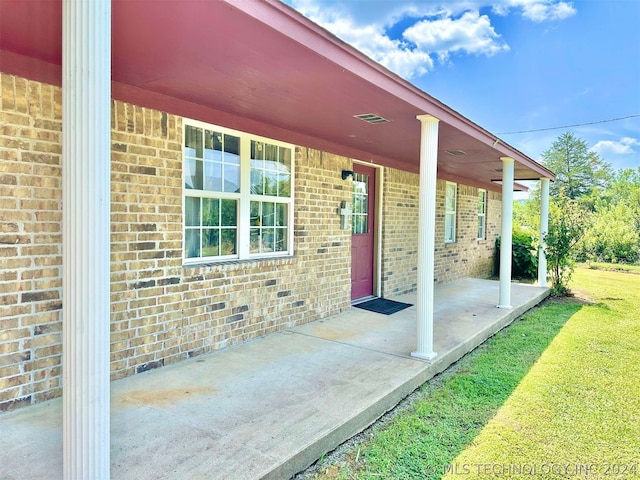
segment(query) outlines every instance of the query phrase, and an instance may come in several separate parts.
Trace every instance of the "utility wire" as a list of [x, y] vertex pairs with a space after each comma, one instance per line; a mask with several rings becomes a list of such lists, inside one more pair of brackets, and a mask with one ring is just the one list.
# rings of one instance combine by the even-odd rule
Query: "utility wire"
[[640, 113], [627, 116], [604, 120], [583, 123], [577, 124], [554, 127], [526, 130], [508, 132], [496, 133], [496, 135], [505, 135], [537, 132], [554, 130], [570, 128], [574, 127], [591, 125], [605, 123], [627, 119], [631, 118], [640, 117]]

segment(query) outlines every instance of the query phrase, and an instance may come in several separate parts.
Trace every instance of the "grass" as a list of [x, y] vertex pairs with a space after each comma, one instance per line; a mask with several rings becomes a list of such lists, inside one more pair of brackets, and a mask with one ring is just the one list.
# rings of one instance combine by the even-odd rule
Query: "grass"
[[621, 264], [617, 264], [597, 262], [589, 262], [582, 265], [580, 267], [598, 270], [617, 271], [629, 273], [633, 273], [640, 274], [640, 265]]
[[415, 403], [386, 424], [376, 429], [339, 464], [323, 468], [317, 479], [439, 479], [449, 469], [444, 478], [557, 478], [579, 477], [598, 478], [629, 478], [640, 474], [640, 346], [640, 277], [617, 272], [579, 269], [574, 273], [573, 291], [593, 300], [586, 305], [575, 299], [550, 300], [495, 336], [442, 375], [423, 386]]

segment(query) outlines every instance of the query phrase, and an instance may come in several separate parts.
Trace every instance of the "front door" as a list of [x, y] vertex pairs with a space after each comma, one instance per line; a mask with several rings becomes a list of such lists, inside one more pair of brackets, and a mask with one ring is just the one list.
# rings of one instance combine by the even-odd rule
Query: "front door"
[[352, 186], [352, 233], [351, 256], [351, 299], [354, 300], [373, 295], [374, 277], [374, 234], [376, 177], [374, 168], [354, 163], [353, 167], [354, 173]]

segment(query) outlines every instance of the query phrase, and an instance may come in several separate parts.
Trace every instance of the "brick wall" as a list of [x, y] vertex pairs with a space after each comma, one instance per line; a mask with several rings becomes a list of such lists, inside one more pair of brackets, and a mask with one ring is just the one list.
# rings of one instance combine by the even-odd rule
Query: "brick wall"
[[487, 278], [493, 274], [493, 266], [495, 251], [495, 240], [500, 235], [501, 223], [501, 193], [487, 191], [487, 198], [486, 235], [485, 240], [477, 240], [478, 188], [457, 184], [457, 202], [456, 243], [444, 243], [444, 222], [445, 188], [446, 182], [439, 180], [437, 186], [436, 227], [435, 268], [436, 282], [448, 282], [463, 277]]
[[61, 393], [61, 247], [61, 94], [60, 89], [8, 75], [0, 75], [0, 274], [0, 410], [50, 398]]
[[[111, 370], [114, 380], [304, 323], [337, 314], [350, 308], [350, 230], [340, 230], [339, 202], [351, 199], [351, 182], [342, 180], [339, 172], [352, 166], [350, 159], [300, 147], [296, 147], [294, 257], [189, 266], [182, 266], [182, 117], [114, 101], [112, 105], [111, 244]], [[61, 332], [62, 328], [61, 253], [61, 89], [0, 73], [0, 405], [0, 412], [61, 395]], [[416, 289], [416, 264], [418, 175], [387, 168], [384, 174], [382, 292], [388, 297]], [[490, 193], [488, 208], [488, 241], [475, 241], [477, 193], [472, 187], [458, 187], [458, 243], [446, 246], [437, 240], [437, 281], [445, 281], [465, 275], [488, 276], [495, 233], [499, 227], [499, 196]], [[438, 182], [438, 209], [443, 209], [444, 182]], [[437, 216], [438, 239], [443, 238], [443, 215]]]
[[382, 290], [382, 297], [391, 297], [415, 291], [417, 279], [418, 212], [418, 187], [419, 179], [418, 175], [394, 169], [386, 168], [384, 172], [383, 195], [382, 260], [381, 264]]
[[[477, 223], [478, 189], [474, 187], [458, 184], [457, 197], [457, 222], [456, 243], [444, 244], [444, 209], [445, 181], [437, 180], [435, 254], [435, 279], [438, 283], [451, 281], [466, 276], [481, 278], [487, 278], [493, 274], [493, 259], [495, 252], [495, 240], [499, 235], [501, 223], [501, 197], [499, 193], [488, 191], [487, 199], [486, 240], [477, 240]], [[382, 264], [383, 296], [391, 297], [415, 291], [417, 280], [417, 251], [419, 175], [387, 168], [385, 173], [383, 214], [385, 218], [382, 235], [383, 255]]]

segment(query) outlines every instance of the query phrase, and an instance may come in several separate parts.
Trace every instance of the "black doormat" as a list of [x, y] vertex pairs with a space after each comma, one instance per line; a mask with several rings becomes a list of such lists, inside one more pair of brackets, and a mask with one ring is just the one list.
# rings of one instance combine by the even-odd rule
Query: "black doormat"
[[413, 305], [404, 303], [386, 299], [381, 298], [377, 298], [365, 302], [354, 305], [355, 307], [378, 313], [389, 315], [395, 313]]

